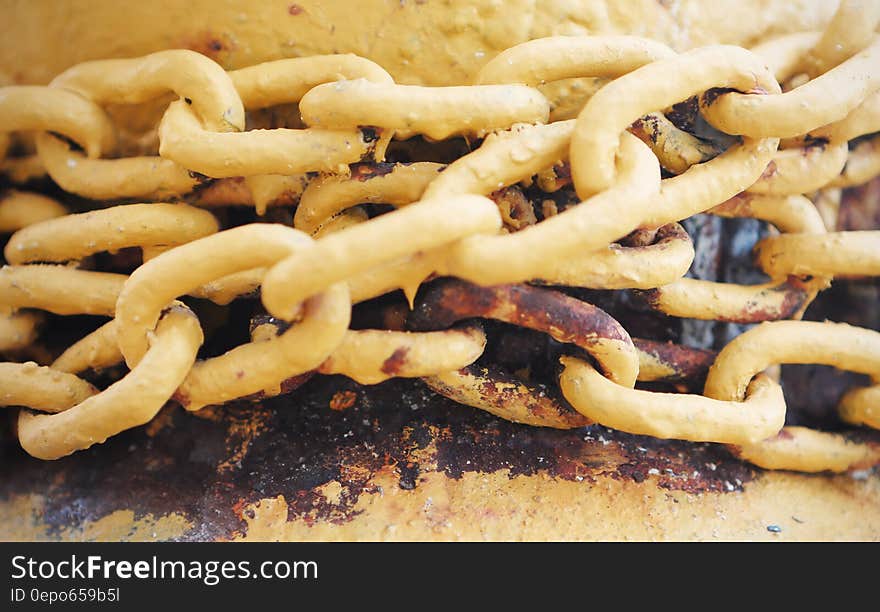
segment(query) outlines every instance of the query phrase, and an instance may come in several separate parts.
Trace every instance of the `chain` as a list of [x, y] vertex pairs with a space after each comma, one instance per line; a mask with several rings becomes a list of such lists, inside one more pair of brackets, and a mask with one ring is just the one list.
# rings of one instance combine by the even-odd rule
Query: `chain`
[[[23, 449], [37, 457], [53, 460], [149, 421], [170, 398], [190, 410], [242, 398], [256, 399], [288, 392], [315, 374], [343, 374], [365, 385], [397, 377], [419, 378], [440, 394], [513, 421], [558, 429], [597, 423], [636, 434], [725, 444], [738, 457], [769, 470], [844, 471], [880, 464], [880, 445], [842, 434], [785, 426], [786, 403], [780, 384], [763, 371], [782, 363], [819, 363], [868, 374], [874, 385], [850, 390], [837, 407], [842, 422], [879, 428], [880, 333], [845, 325], [800, 321], [810, 302], [838, 276], [880, 276], [880, 231], [832, 231], [807, 195], [864, 183], [880, 173], [880, 37], [880, 4], [844, 1], [825, 32], [803, 32], [770, 40], [750, 50], [721, 44], [677, 53], [658, 42], [633, 36], [549, 37], [511, 47], [484, 65], [470, 86], [428, 87], [397, 84], [381, 66], [351, 54], [277, 60], [229, 72], [192, 50], [166, 50], [138, 58], [85, 62], [57, 76], [49, 85], [0, 87], [0, 170], [13, 184], [46, 173], [63, 191], [107, 204], [77, 215], [49, 197], [16, 189], [0, 197], [0, 232], [10, 234], [0, 277], [0, 351], [15, 357], [39, 341], [42, 312], [109, 316], [108, 322], [64, 350], [48, 367], [29, 361], [0, 363], [4, 405], [21, 406], [17, 431]], [[694, 244], [678, 222], [700, 213], [764, 220], [779, 230], [755, 245], [755, 261], [770, 281], [749, 286], [684, 278], [694, 259]], [[628, 289], [649, 307], [671, 316], [757, 324], [716, 353], [632, 337], [608, 312], [553, 288]], [[212, 358], [196, 358], [204, 336], [196, 315], [177, 299], [189, 295], [223, 304], [258, 293], [267, 313], [251, 321], [251, 341]], [[558, 387], [542, 384], [487, 359], [493, 350], [481, 318], [545, 334], [556, 349], [542, 358], [559, 361]], [[352, 305], [400, 289], [410, 302], [409, 315], [381, 329], [350, 329]], [[582, 76], [604, 79], [572, 119], [551, 120], [560, 113], [536, 87]], [[385, 163], [388, 149], [415, 137], [431, 142], [467, 142], [469, 151], [450, 162]], [[115, 124], [108, 106], [149, 103], [165, 105], [153, 133], [133, 138]], [[258, 214], [293, 208], [292, 225], [259, 222], [225, 229], [215, 213], [235, 205], [253, 206]], [[139, 247], [144, 261], [129, 275], [89, 269], [91, 255]], [[260, 111], [296, 104], [302, 126], [258, 128]], [[101, 392], [79, 375], [124, 363], [129, 372]], [[683, 385], [691, 393], [663, 393], [636, 387], [637, 381]], [[680, 109], [689, 105], [701, 128], [683, 125]], [[372, 203], [392, 206], [381, 215], [364, 207]], [[540, 211], [532, 206], [535, 190], [543, 194]]]

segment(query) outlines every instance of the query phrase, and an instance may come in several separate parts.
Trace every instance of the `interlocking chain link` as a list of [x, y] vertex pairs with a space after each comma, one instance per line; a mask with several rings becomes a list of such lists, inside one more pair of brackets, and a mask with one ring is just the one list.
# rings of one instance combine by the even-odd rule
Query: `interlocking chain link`
[[[41, 312], [109, 316], [108, 322], [68, 347], [47, 367], [29, 361], [0, 363], [3, 405], [21, 406], [17, 433], [24, 449], [38, 458], [59, 458], [150, 420], [170, 398], [190, 410], [241, 398], [260, 398], [289, 391], [314, 374], [344, 374], [365, 385], [397, 377], [421, 378], [436, 392], [507, 419], [538, 426], [569, 428], [597, 423], [641, 435], [723, 443], [742, 459], [769, 469], [847, 471], [880, 463], [880, 446], [845, 436], [785, 425], [786, 402], [779, 384], [763, 370], [782, 363], [820, 363], [866, 373], [874, 385], [847, 392], [837, 409], [844, 423], [879, 428], [880, 335], [864, 328], [799, 320], [816, 295], [839, 276], [880, 276], [880, 231], [831, 231], [808, 195], [863, 183], [880, 173], [880, 37], [880, 3], [843, 2], [825, 32], [803, 32], [767, 41], [751, 50], [721, 44], [678, 53], [655, 41], [632, 36], [549, 37], [513, 46], [486, 63], [470, 86], [428, 87], [397, 84], [381, 66], [355, 55], [325, 55], [268, 62], [229, 72], [202, 54], [174, 49], [129, 59], [92, 61], [70, 68], [46, 86], [0, 87], [0, 172], [20, 183], [44, 171], [66, 192], [107, 203], [75, 215], [50, 198], [18, 189], [0, 197], [0, 231], [10, 235], [0, 276], [0, 351], [15, 357], [39, 340]], [[651, 307], [673, 317], [760, 323], [715, 353], [632, 337], [609, 313], [551, 287], [632, 290]], [[694, 259], [694, 244], [678, 222], [701, 213], [763, 220], [778, 229], [755, 246], [756, 263], [770, 281], [750, 286], [684, 278]], [[556, 389], [489, 362], [491, 338], [475, 318], [544, 333], [555, 344], [560, 367]], [[225, 304], [256, 292], [267, 314], [253, 318], [250, 342], [208, 359], [197, 358], [204, 334], [195, 314], [177, 300], [186, 294]], [[350, 329], [352, 305], [402, 288], [411, 306], [408, 316], [382, 329]], [[583, 76], [604, 79], [572, 119], [561, 120], [537, 86]], [[451, 161], [384, 162], [396, 143], [463, 141], [469, 150]], [[133, 138], [116, 125], [108, 107], [145, 103], [166, 105], [160, 121], [147, 133]], [[253, 206], [258, 214], [294, 206], [291, 227], [271, 222], [225, 227], [214, 213], [235, 205]], [[139, 248], [143, 260], [130, 275], [92, 269], [94, 254]], [[258, 112], [295, 104], [301, 124], [261, 129]], [[100, 391], [79, 375], [125, 363], [128, 373]], [[683, 384], [691, 393], [662, 393], [636, 388], [637, 381]], [[683, 104], [703, 123], [698, 133], [675, 118]], [[34, 132], [32, 152], [23, 134]], [[372, 204], [391, 205], [378, 215]]]

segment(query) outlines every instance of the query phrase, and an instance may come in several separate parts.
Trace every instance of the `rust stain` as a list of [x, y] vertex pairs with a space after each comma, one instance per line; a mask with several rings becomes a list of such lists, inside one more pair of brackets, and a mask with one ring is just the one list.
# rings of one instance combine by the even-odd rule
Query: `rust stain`
[[534, 207], [532, 203], [518, 186], [503, 188], [492, 193], [488, 196], [498, 205], [505, 227], [512, 231], [517, 231], [537, 223]]
[[634, 135], [647, 144], [656, 144], [659, 136], [659, 119], [654, 115], [650, 115], [639, 119], [631, 124], [629, 131]]
[[767, 179], [771, 178], [777, 174], [778, 170], [777, 165], [775, 161], [771, 160], [766, 167], [759, 178], [759, 179]]
[[[719, 314], [714, 317], [714, 321], [732, 323], [747, 324], [791, 318], [795, 314], [799, 313], [812, 296], [814, 290], [810, 284], [810, 279], [804, 280], [796, 276], [789, 276], [786, 280], [775, 285], [763, 289], [746, 302], [736, 311], [730, 314]], [[631, 294], [635, 301], [647, 308], [660, 311], [660, 304], [663, 288], [643, 290], [632, 290]], [[777, 300], [773, 297], [778, 294], [782, 298]]]
[[380, 369], [384, 373], [390, 376], [396, 375], [406, 364], [409, 351], [409, 347], [405, 346], [401, 346], [394, 350], [392, 354], [384, 361]]
[[696, 95], [674, 105], [664, 113], [666, 117], [678, 128], [689, 133], [696, 133], [696, 123], [699, 116], [699, 101]]
[[297, 4], [289, 4], [288, 11], [289, 15], [296, 16], [305, 13], [305, 9]]
[[616, 320], [602, 310], [588, 303], [557, 291], [524, 285], [502, 285], [491, 287], [483, 287], [462, 281], [450, 279], [442, 279], [432, 283], [423, 293], [408, 321], [412, 329], [422, 330], [444, 328], [466, 318], [481, 317], [494, 319], [550, 334], [558, 341], [571, 343], [586, 348], [596, 336], [617, 340], [627, 341], [629, 336]]
[[207, 30], [204, 30], [193, 34], [182, 39], [178, 42], [177, 47], [190, 49], [207, 56], [217, 61], [223, 53], [233, 50], [236, 46], [228, 35], [213, 33]]
[[391, 173], [397, 165], [406, 165], [406, 164], [382, 162], [376, 163], [357, 163], [351, 165], [351, 178], [360, 182], [364, 182], [374, 178], [381, 177]]
[[239, 468], [242, 460], [246, 455], [250, 446], [258, 436], [267, 431], [270, 420], [270, 415], [267, 411], [257, 408], [250, 409], [245, 408], [228, 412], [224, 420], [227, 426], [226, 443], [226, 457], [217, 465], [217, 472], [222, 473]]
[[245, 182], [243, 177], [231, 177], [233, 178], [213, 179], [196, 186], [194, 190], [186, 198], [189, 203], [205, 206], [253, 205], [252, 193]]
[[[146, 527], [171, 514], [176, 529], [156, 532], [166, 539], [209, 540], [262, 536], [284, 538], [291, 534], [329, 534], [346, 524], [363, 537], [375, 526], [375, 537], [397, 537], [376, 524], [396, 511], [408, 516], [415, 503], [428, 504], [429, 511], [404, 533], [448, 534], [446, 522], [466, 513], [477, 498], [460, 498], [461, 492], [484, 479], [493, 484], [483, 493], [516, 501], [518, 492], [534, 489], [534, 495], [566, 494], [570, 504], [590, 504], [589, 499], [609, 500], [588, 494], [591, 486], [638, 487], [639, 495], [663, 492], [724, 497], [741, 493], [760, 474], [731, 456], [725, 447], [632, 436], [597, 426], [564, 431], [518, 425], [457, 404], [427, 389], [419, 380], [396, 379], [365, 388], [342, 376], [315, 377], [291, 395], [266, 399], [259, 403], [239, 402], [191, 413], [178, 408], [169, 411], [172, 423], [149, 436], [144, 428], [131, 429], [87, 451], [50, 463], [27, 458], [7, 432], [2, 435], [2, 460], [9, 470], [0, 485], [0, 516], [28, 517], [18, 496], [40, 496], [36, 528], [16, 527], [13, 521], [0, 521], [0, 533], [18, 530], [44, 538], [75, 538], [97, 533], [92, 525], [121, 509], [133, 512], [135, 521], [152, 516], [130, 536], [120, 515], [100, 524], [100, 533], [108, 537], [153, 537]], [[359, 394], [358, 405], [339, 413], [328, 408], [331, 398], [342, 390]], [[231, 433], [248, 442], [233, 469], [217, 470], [236, 448], [230, 441]], [[511, 523], [508, 533], [526, 537], [531, 532], [521, 524]], [[502, 518], [511, 507], [492, 505], [493, 512]], [[262, 522], [268, 503], [272, 508], [272, 522]], [[501, 521], [484, 527], [504, 530]]]
[[708, 106], [714, 103], [717, 99], [717, 98], [726, 93], [737, 92], [738, 90], [731, 88], [713, 88], [706, 91], [703, 95], [701, 101], [701, 105]]
[[473, 405], [475, 401], [485, 410], [512, 422], [559, 429], [571, 429], [589, 425], [591, 421], [570, 407], [564, 399], [555, 384], [545, 384], [535, 381], [524, 381], [520, 375], [513, 375], [496, 366], [476, 363], [459, 370], [459, 382], [451, 383], [432, 378], [425, 380], [432, 389], [449, 398], [462, 404]]
[[351, 408], [355, 405], [357, 398], [357, 394], [353, 391], [348, 390], [346, 391], [341, 391], [334, 394], [329, 403], [330, 409], [336, 411], [343, 411]]
[[634, 338], [633, 342], [638, 349], [650, 354], [669, 367], [674, 373], [664, 380], [672, 382], [704, 380], [709, 368], [718, 354], [714, 351], [703, 349], [697, 349], [673, 343]]

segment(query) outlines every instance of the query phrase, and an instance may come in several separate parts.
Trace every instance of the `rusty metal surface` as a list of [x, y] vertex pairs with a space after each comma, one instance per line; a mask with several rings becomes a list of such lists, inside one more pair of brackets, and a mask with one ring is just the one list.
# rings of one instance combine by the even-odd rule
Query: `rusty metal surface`
[[[396, 474], [398, 487], [407, 491], [418, 487], [421, 473], [419, 451], [432, 445], [434, 468], [453, 480], [469, 472], [509, 471], [510, 478], [542, 472], [563, 480], [612, 478], [644, 481], [652, 467], [663, 474], [657, 486], [693, 492], [738, 490], [754, 477], [754, 470], [733, 459], [720, 446], [664, 441], [616, 433], [599, 426], [567, 432], [516, 425], [452, 402], [430, 391], [419, 381], [394, 380], [368, 389], [340, 376], [314, 378], [293, 394], [256, 403], [238, 402], [193, 414], [169, 405], [150, 425], [123, 433], [98, 446], [51, 463], [27, 457], [6, 431], [3, 437], [4, 478], [0, 487], [1, 498], [31, 494], [46, 496], [41, 518], [49, 537], [57, 536], [71, 525], [97, 520], [121, 508], [132, 510], [136, 516], [182, 513], [194, 526], [177, 537], [184, 540], [229, 539], [246, 528], [240, 511], [253, 502], [282, 495], [288, 500], [290, 517], [309, 515], [313, 520], [345, 522], [355, 519], [354, 507], [375, 474], [389, 468]], [[332, 481], [345, 482], [340, 504], [324, 504], [314, 490]]]

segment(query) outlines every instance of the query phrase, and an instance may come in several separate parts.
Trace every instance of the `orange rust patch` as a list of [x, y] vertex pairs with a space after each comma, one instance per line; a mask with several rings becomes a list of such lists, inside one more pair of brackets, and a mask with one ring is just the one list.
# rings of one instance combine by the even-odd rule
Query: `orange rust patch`
[[776, 162], [771, 160], [763, 172], [760, 178], [763, 179], [768, 179], [776, 175], [778, 171]]
[[265, 410], [245, 408], [241, 411], [236, 410], [231, 412], [226, 438], [226, 443], [229, 454], [217, 467], [217, 472], [221, 473], [232, 470], [240, 466], [241, 461], [246, 455], [251, 444], [257, 437], [268, 429], [268, 423], [271, 415]]
[[231, 508], [232, 511], [240, 520], [245, 521], [246, 517], [253, 518], [253, 511], [250, 509], [247, 515], [246, 513], [251, 503], [247, 498], [241, 497]]
[[208, 406], [202, 409], [189, 413], [196, 417], [202, 419], [215, 423], [221, 423], [224, 419], [224, 414], [222, 408], [218, 406]]
[[339, 411], [344, 411], [354, 406], [357, 399], [357, 394], [353, 391], [348, 390], [335, 393], [332, 397], [329, 403], [330, 410]]
[[160, 410], [160, 411], [145, 427], [146, 434], [150, 437], [154, 437], [160, 432], [167, 427], [173, 426], [173, 418], [176, 407], [172, 405], [167, 405]]
[[383, 363], [380, 369], [384, 373], [388, 375], [393, 376], [400, 372], [407, 360], [407, 355], [409, 352], [409, 348], [405, 346], [400, 346]]

